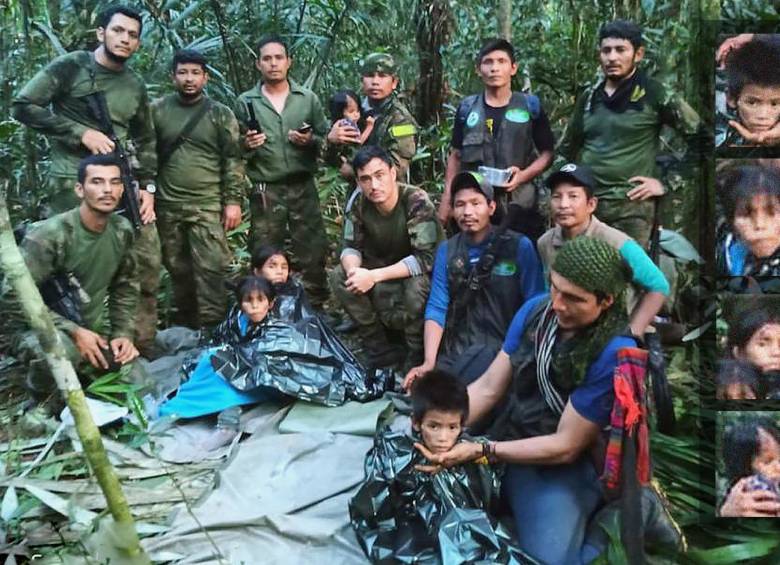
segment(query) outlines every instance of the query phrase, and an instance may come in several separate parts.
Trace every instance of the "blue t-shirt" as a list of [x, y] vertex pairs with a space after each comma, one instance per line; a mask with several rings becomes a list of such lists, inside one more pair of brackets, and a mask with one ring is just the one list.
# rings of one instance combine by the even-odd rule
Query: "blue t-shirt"
[[[621, 348], [630, 347], [636, 347], [636, 342], [633, 338], [626, 336], [616, 336], [610, 341], [596, 359], [588, 368], [584, 379], [580, 385], [571, 392], [569, 399], [579, 415], [602, 427], [609, 424], [614, 398], [613, 379], [614, 371], [618, 364], [617, 353]], [[543, 294], [530, 299], [518, 310], [509, 327], [502, 351], [511, 356], [518, 348], [524, 332], [528, 315], [540, 302], [549, 298], [549, 294]]]
[[[431, 289], [425, 311], [425, 319], [434, 321], [443, 328], [446, 324], [446, 319], [450, 298], [448, 283], [447, 249], [449, 241], [444, 241], [438, 247], [435, 258], [432, 278]], [[532, 242], [523, 235], [519, 235], [516, 261], [521, 270], [521, 282], [522, 294], [525, 300], [545, 291], [543, 272], [540, 260]], [[471, 245], [467, 242], [467, 250], [471, 269], [475, 266], [486, 249], [488, 242], [487, 238], [479, 244]]]

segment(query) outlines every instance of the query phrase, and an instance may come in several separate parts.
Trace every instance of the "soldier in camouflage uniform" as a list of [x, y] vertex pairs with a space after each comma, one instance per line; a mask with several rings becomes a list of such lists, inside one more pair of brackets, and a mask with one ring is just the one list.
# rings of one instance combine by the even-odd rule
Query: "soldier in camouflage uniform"
[[[39, 285], [51, 277], [59, 275], [73, 275], [81, 288], [80, 323], [49, 310], [71, 361], [77, 367], [85, 362], [99, 369], [109, 369], [109, 360], [122, 364], [132, 361], [139, 354], [132, 341], [139, 289], [136, 273], [136, 255], [133, 248], [133, 228], [128, 220], [113, 213], [121, 197], [123, 187], [118, 163], [111, 154], [86, 157], [79, 166], [75, 192], [81, 201], [79, 206], [36, 224], [28, 232], [20, 247], [26, 264], [34, 280]], [[51, 389], [52, 380], [44, 360], [44, 353], [34, 333], [17, 333], [16, 356], [29, 368], [28, 383], [32, 389], [41, 392]]]
[[407, 349], [405, 364], [407, 369], [420, 363], [423, 357], [423, 314], [430, 287], [430, 279], [435, 249], [442, 236], [433, 204], [423, 190], [396, 182], [396, 169], [389, 154], [378, 146], [368, 146], [360, 150], [352, 162], [361, 191], [346, 218], [341, 264], [331, 272], [331, 288], [337, 299], [360, 327], [359, 333], [371, 357], [372, 364], [379, 366], [394, 362], [393, 348], [388, 345], [386, 328], [403, 330]]
[[587, 89], [578, 99], [559, 152], [567, 159], [589, 166], [596, 181], [595, 196], [599, 198], [596, 214], [603, 222], [624, 232], [646, 248], [651, 234], [654, 209], [653, 198], [664, 194], [664, 188], [655, 175], [660, 129], [667, 124], [694, 141], [699, 125], [699, 117], [678, 95], [666, 89], [657, 81], [647, 76], [638, 66], [644, 54], [641, 27], [629, 22], [619, 20], [602, 26], [600, 33], [600, 62], [606, 78], [594, 88]]
[[237, 120], [229, 108], [204, 96], [203, 90], [208, 80], [205, 57], [195, 50], [179, 50], [173, 58], [173, 79], [177, 92], [156, 100], [152, 105], [152, 115], [157, 136], [158, 166], [156, 209], [164, 263], [171, 276], [176, 310], [173, 321], [178, 324], [193, 328], [214, 326], [222, 320], [227, 310], [227, 299], [224, 284], [231, 256], [225, 232], [234, 228], [241, 222], [241, 207], [245, 189]]
[[[395, 91], [398, 84], [397, 70], [393, 57], [385, 53], [372, 53], [365, 59], [361, 68], [363, 93], [367, 96], [362, 102], [363, 112], [368, 115], [373, 115], [375, 119], [373, 129], [363, 145], [377, 145], [389, 152], [397, 168], [399, 180], [407, 181], [410, 162], [416, 152], [416, 136], [418, 127], [411, 113], [399, 99]], [[328, 142], [334, 144], [359, 143], [359, 136], [354, 129], [336, 120], [328, 135]]]
[[[304, 286], [313, 305], [320, 308], [328, 296], [325, 268], [327, 243], [314, 176], [320, 147], [328, 128], [328, 122], [319, 99], [312, 91], [287, 78], [292, 61], [285, 42], [275, 35], [261, 39], [258, 45], [256, 66], [263, 78], [256, 86], [240, 95], [235, 110], [244, 139], [246, 172], [252, 184], [250, 203], [252, 221], [250, 249], [265, 242], [284, 248], [288, 235], [291, 240], [294, 264], [302, 271]], [[258, 124], [251, 124], [250, 107]]]
[[142, 28], [141, 16], [130, 8], [115, 5], [105, 10], [98, 18], [97, 37], [100, 43], [94, 52], [78, 51], [59, 56], [38, 73], [22, 89], [14, 100], [12, 114], [14, 118], [49, 137], [51, 144], [51, 164], [47, 186], [48, 215], [64, 211], [77, 204], [73, 189], [79, 159], [90, 154], [106, 154], [114, 152], [114, 144], [101, 128], [86, 99], [92, 93], [103, 92], [116, 135], [124, 143], [132, 138], [137, 152], [138, 168], [134, 173], [140, 184], [142, 227], [136, 238], [141, 260], [138, 266], [141, 293], [136, 323], [136, 343], [142, 351], [148, 351], [153, 343], [157, 319], [157, 293], [160, 269], [160, 244], [154, 221], [154, 181], [156, 170], [155, 141], [145, 83], [140, 76], [127, 67], [125, 63], [139, 47]]

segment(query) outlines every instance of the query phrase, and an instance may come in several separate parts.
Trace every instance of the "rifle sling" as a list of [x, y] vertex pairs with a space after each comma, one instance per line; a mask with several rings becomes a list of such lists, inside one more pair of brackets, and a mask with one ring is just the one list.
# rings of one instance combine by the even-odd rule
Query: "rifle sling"
[[212, 106], [211, 100], [207, 98], [195, 114], [193, 114], [180, 131], [172, 140], [164, 144], [158, 151], [158, 169], [162, 168], [176, 150], [182, 145], [185, 140], [194, 130]]

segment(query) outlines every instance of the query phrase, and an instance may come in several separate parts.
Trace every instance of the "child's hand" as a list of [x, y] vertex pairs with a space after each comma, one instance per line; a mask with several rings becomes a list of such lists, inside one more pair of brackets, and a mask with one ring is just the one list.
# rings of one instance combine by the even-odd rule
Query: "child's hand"
[[733, 120], [729, 120], [729, 126], [735, 129], [746, 142], [758, 145], [767, 146], [774, 146], [780, 144], [780, 122], [768, 130], [759, 132], [752, 132], [746, 128], [743, 124]]
[[349, 143], [356, 144], [360, 143], [360, 135], [358, 131], [348, 123], [343, 123], [343, 120], [338, 120], [333, 125], [327, 136], [328, 142], [335, 144], [345, 144]]
[[745, 490], [751, 477], [743, 477], [730, 490], [725, 501], [720, 510], [720, 516], [725, 517], [772, 517], [780, 515], [780, 499], [774, 494], [766, 490], [750, 491]]
[[376, 118], [373, 116], [369, 116], [365, 121], [365, 125], [363, 130], [360, 135], [360, 139], [359, 142], [361, 145], [364, 144], [372, 132]]

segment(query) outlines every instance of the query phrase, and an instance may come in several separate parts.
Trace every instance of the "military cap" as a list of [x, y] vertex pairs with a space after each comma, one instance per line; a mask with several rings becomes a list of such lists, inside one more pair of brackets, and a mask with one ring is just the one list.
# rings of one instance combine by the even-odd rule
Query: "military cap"
[[387, 73], [393, 75], [397, 73], [396, 65], [393, 56], [387, 53], [372, 53], [365, 58], [361, 67], [361, 74], [365, 76], [377, 72]]
[[481, 174], [469, 171], [462, 171], [453, 178], [451, 186], [451, 199], [453, 203], [457, 192], [462, 189], [469, 188], [476, 190], [484, 195], [489, 202], [494, 200], [494, 188]]

